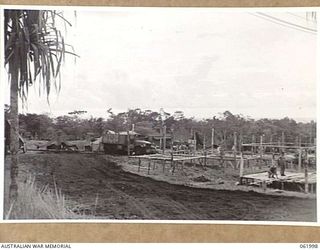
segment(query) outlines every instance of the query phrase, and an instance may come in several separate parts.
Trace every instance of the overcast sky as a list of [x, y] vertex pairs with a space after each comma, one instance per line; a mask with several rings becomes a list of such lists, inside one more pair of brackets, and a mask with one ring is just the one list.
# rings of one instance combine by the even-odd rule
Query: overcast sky
[[[73, 44], [76, 52], [80, 57], [75, 64], [72, 58], [67, 60], [63, 68], [62, 79], [62, 88], [59, 96], [52, 92], [50, 108], [44, 95], [40, 99], [36, 90], [30, 92], [27, 112], [36, 113], [50, 112], [55, 115], [65, 114], [74, 110], [87, 110], [89, 115], [106, 117], [106, 109], [111, 108], [117, 112], [133, 108], [150, 109], [158, 111], [162, 108], [169, 112], [180, 110], [184, 111], [186, 116], [193, 116], [197, 118], [208, 118], [226, 110], [255, 118], [282, 118], [286, 116], [299, 120], [316, 119], [316, 35], [272, 22], [273, 19], [265, 19], [246, 12], [217, 12], [210, 9], [194, 9], [190, 8], [180, 9], [155, 8], [141, 9], [117, 9], [99, 11], [77, 11], [76, 21], [71, 15], [71, 20], [74, 24], [72, 28], [68, 28], [66, 40]], [[305, 19], [305, 14], [300, 12], [290, 14], [286, 12], [276, 13], [263, 11], [267, 14], [285, 21], [306, 27], [315, 28], [312, 22]]]

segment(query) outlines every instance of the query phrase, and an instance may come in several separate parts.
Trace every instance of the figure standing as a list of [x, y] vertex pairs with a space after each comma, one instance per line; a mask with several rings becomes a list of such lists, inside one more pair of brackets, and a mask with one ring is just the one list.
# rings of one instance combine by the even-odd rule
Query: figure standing
[[284, 154], [282, 151], [281, 154], [278, 160], [278, 165], [280, 169], [280, 172], [281, 176], [285, 176], [286, 160], [285, 162]]

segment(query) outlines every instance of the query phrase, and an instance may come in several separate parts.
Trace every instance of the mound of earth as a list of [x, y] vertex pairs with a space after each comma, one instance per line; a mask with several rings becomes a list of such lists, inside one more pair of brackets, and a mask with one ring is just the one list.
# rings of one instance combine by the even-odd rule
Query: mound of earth
[[192, 179], [193, 181], [198, 182], [210, 182], [211, 180], [202, 175], [197, 177], [196, 177]]

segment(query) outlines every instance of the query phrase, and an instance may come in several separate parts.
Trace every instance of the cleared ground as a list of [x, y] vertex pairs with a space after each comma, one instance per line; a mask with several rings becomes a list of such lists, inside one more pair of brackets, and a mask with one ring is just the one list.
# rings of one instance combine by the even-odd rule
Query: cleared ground
[[237, 220], [290, 221], [316, 221], [316, 200], [293, 197], [272, 196], [253, 192], [216, 190], [201, 189], [169, 184], [164, 182], [126, 172], [114, 163], [109, 161], [106, 156], [102, 155], [55, 153], [28, 153], [20, 155], [20, 168], [19, 177], [22, 181], [31, 174], [36, 177], [36, 183], [53, 186], [54, 181], [66, 196], [74, 210], [96, 215], [98, 217], [113, 219], [128, 219], [193, 220]]

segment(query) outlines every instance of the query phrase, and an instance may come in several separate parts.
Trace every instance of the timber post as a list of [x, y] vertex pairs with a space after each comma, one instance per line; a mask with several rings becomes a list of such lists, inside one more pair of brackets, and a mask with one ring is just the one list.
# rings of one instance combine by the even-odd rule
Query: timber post
[[301, 169], [302, 161], [302, 150], [300, 147], [299, 151], [298, 162], [298, 171], [300, 172], [302, 168]]
[[174, 129], [172, 129], [171, 143], [171, 151], [173, 151], [174, 141]]
[[138, 172], [140, 172], [141, 162], [141, 158], [139, 156], [138, 161]]
[[255, 137], [255, 135], [252, 135], [252, 142], [253, 146], [251, 148], [252, 154], [253, 154], [257, 153], [255, 151], [255, 146], [254, 146], [256, 142]]
[[308, 184], [309, 186], [308, 181], [308, 153], [306, 149], [305, 151], [305, 156], [304, 165], [305, 181], [305, 193], [308, 193], [309, 191]]
[[243, 176], [244, 165], [244, 161], [242, 151], [240, 154], [240, 165], [239, 169], [240, 167], [240, 172], [239, 177], [240, 175], [240, 181]]
[[194, 132], [194, 154], [195, 154], [197, 149], [197, 145], [196, 132]]
[[166, 144], [166, 125], [164, 125], [163, 128], [163, 154], [165, 154]]
[[163, 169], [163, 174], [165, 171], [165, 160], [162, 161]]
[[260, 138], [260, 147], [259, 145], [260, 151], [259, 149], [260, 153], [259, 166], [259, 170], [260, 169], [262, 168], [263, 158], [263, 135], [261, 135]]
[[299, 149], [298, 164], [298, 170], [299, 172], [303, 169], [301, 167], [302, 163], [301, 165], [302, 161], [302, 153], [301, 142], [301, 138], [299, 135], [298, 142]]
[[204, 155], [204, 167], [208, 166], [207, 165], [207, 153], [205, 150]]
[[243, 137], [242, 132], [240, 134], [238, 147], [238, 151], [241, 152], [242, 152]]
[[212, 155], [214, 151], [214, 128], [212, 128], [211, 133], [211, 145]]
[[175, 162], [173, 160], [173, 153], [171, 153], [171, 160], [170, 158], [171, 162], [172, 174], [172, 176], [175, 170]]
[[129, 157], [130, 155], [130, 135], [128, 130], [127, 132], [127, 153]]
[[[285, 134], [283, 130], [281, 138], [281, 145], [284, 146], [285, 146]], [[285, 151], [284, 148], [280, 151], [284, 152]]]
[[238, 168], [237, 167], [237, 132], [234, 132], [234, 143], [233, 147], [234, 161], [234, 169]]
[[149, 159], [148, 166], [148, 176], [150, 173], [151, 163], [151, 159]]

